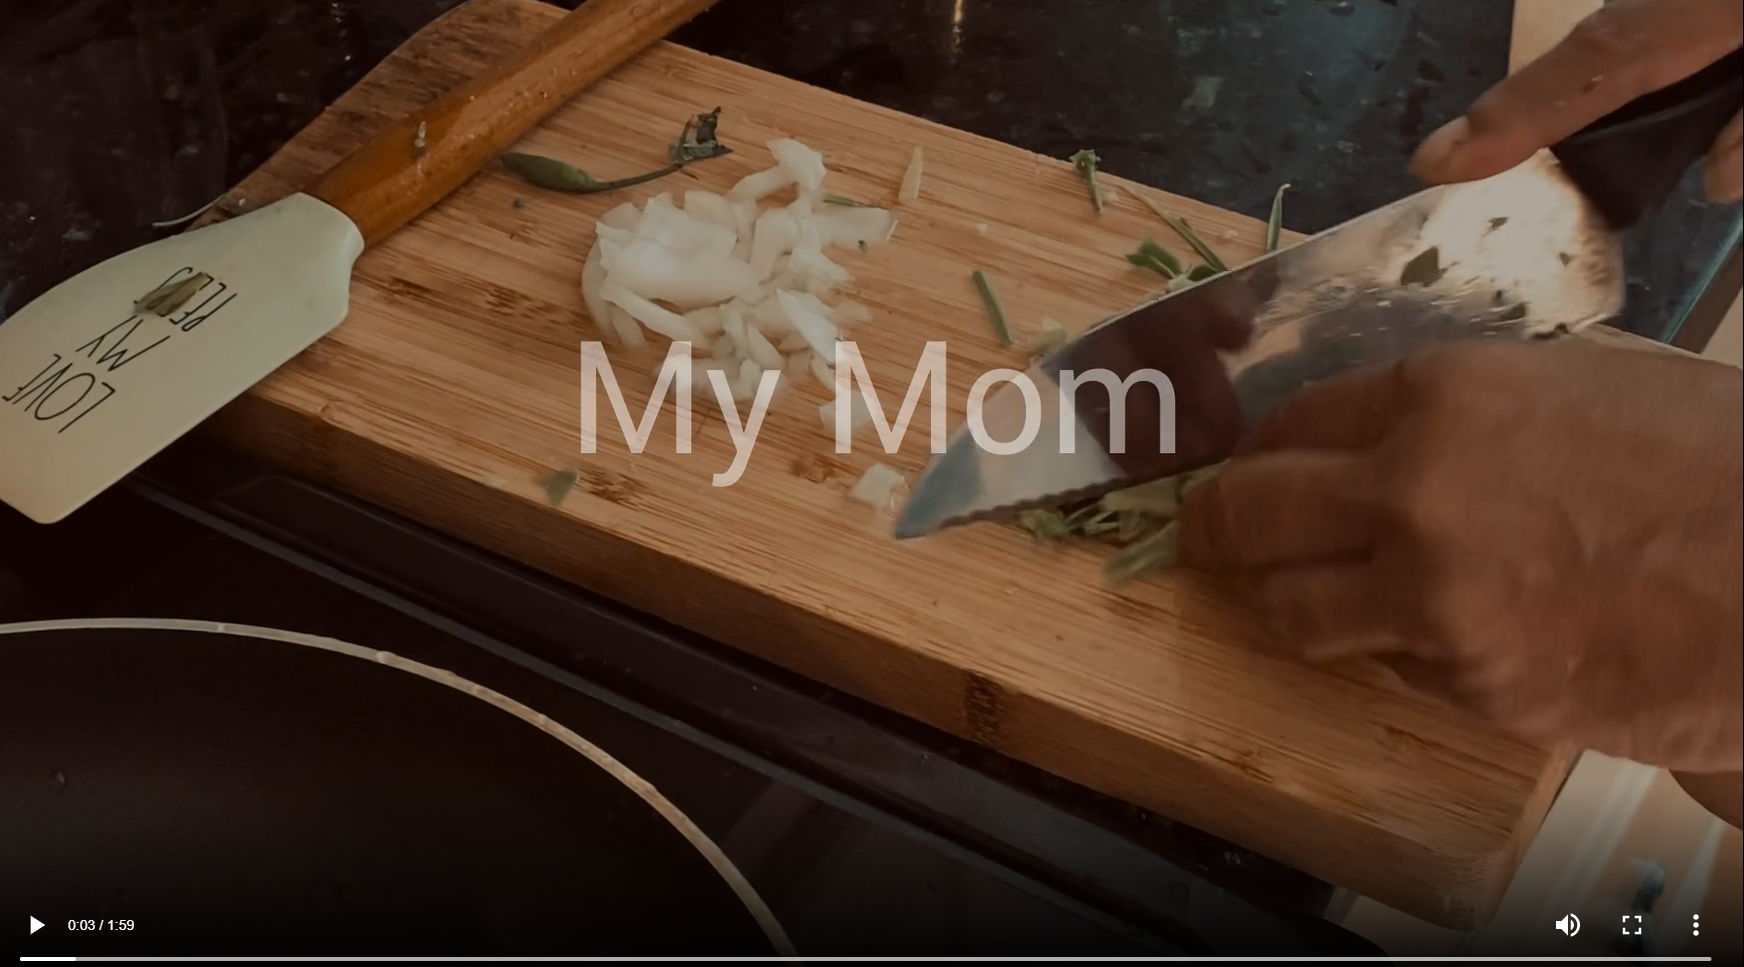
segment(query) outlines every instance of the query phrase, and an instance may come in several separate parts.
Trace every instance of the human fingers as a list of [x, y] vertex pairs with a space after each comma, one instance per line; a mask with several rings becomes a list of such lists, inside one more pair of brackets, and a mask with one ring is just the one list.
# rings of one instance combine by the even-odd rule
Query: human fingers
[[1508, 170], [1636, 99], [1692, 75], [1744, 44], [1744, 17], [1736, 0], [1614, 0], [1586, 19], [1550, 51], [1490, 89], [1464, 115], [1429, 136], [1414, 156], [1409, 167], [1414, 175], [1433, 184], [1477, 180]]
[[1181, 549], [1185, 562], [1205, 570], [1242, 572], [1299, 562], [1364, 553], [1373, 540], [1373, 508], [1370, 460], [1363, 455], [1323, 451], [1290, 450], [1231, 460], [1217, 477], [1188, 492], [1179, 519]]

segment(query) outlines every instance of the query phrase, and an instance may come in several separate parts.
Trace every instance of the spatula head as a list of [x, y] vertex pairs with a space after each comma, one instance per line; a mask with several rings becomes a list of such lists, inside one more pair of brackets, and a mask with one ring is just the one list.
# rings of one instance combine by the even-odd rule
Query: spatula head
[[[247, 214], [121, 254], [61, 283], [0, 324], [0, 500], [41, 524], [58, 521], [92, 499], [338, 325], [347, 313], [351, 269], [364, 244], [359, 231], [343, 213], [310, 196], [297, 194]], [[182, 284], [166, 314], [135, 304], [147, 294], [176, 282]]]

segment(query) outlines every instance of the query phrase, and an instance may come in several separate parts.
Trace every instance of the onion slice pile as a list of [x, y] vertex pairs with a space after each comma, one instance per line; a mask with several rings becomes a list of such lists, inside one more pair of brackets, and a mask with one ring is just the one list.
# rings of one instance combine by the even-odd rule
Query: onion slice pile
[[[870, 310], [852, 300], [825, 301], [854, 278], [839, 260], [842, 252], [860, 253], [891, 240], [897, 222], [889, 209], [833, 204], [823, 187], [828, 173], [821, 154], [795, 139], [781, 138], [766, 143], [776, 166], [745, 176], [724, 195], [700, 190], [685, 191], [681, 207], [669, 192], [656, 195], [639, 207], [626, 202], [600, 218], [582, 275], [582, 297], [597, 327], [625, 349], [647, 346], [649, 334], [693, 344], [693, 385], [709, 388], [709, 371], [719, 369], [738, 400], [751, 398], [763, 371], [778, 370], [784, 382], [815, 380], [833, 389], [836, 345], [844, 326], [870, 321]], [[832, 406], [821, 413], [833, 433]]]

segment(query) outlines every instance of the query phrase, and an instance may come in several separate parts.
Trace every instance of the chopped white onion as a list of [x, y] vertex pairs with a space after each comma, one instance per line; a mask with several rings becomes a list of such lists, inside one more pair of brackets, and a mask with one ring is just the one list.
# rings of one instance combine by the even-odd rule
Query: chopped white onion
[[621, 231], [634, 231], [641, 217], [641, 212], [633, 202], [624, 202], [609, 211], [599, 219], [600, 223]]
[[733, 252], [733, 257], [741, 261], [750, 261], [751, 257], [755, 225], [759, 210], [757, 202], [751, 199], [729, 201], [737, 242]]
[[819, 234], [825, 244], [840, 248], [853, 249], [882, 243], [890, 239], [896, 225], [895, 215], [887, 209], [833, 206], [815, 217], [820, 225]]
[[741, 308], [733, 303], [729, 303], [722, 308], [722, 322], [725, 335], [732, 339], [736, 347], [743, 347], [748, 345], [749, 341], [747, 337], [747, 322]]
[[[783, 304], [777, 299], [768, 299], [757, 307], [746, 320], [755, 325], [767, 336], [774, 337], [779, 336], [783, 337], [798, 333]], [[785, 290], [775, 290], [778, 296]]]
[[746, 357], [765, 369], [781, 369], [783, 362], [782, 355], [761, 331], [755, 326], [745, 326], [746, 343], [744, 347]]
[[851, 300], [845, 300], [835, 305], [830, 318], [840, 326], [844, 324], [867, 322], [873, 318], [873, 314], [869, 308], [859, 302]]
[[702, 254], [686, 255], [650, 240], [638, 240], [616, 252], [608, 241], [603, 258], [605, 267], [612, 281], [646, 299], [665, 301], [686, 309], [703, 307], [757, 292], [761, 279], [751, 266], [723, 254]]
[[791, 138], [781, 138], [767, 142], [768, 149], [793, 182], [805, 190], [816, 191], [820, 189], [826, 173], [822, 154]]
[[809, 374], [811, 362], [814, 357], [809, 349], [801, 348], [787, 356], [784, 372], [787, 378], [797, 382]]
[[755, 399], [763, 370], [754, 360], [746, 359], [740, 363], [737, 377], [732, 387], [732, 397], [735, 402], [745, 402]]
[[628, 244], [634, 239], [633, 231], [613, 227], [602, 220], [595, 227], [597, 237], [611, 242], [620, 247]]
[[[871, 413], [862, 394], [856, 394], [851, 397], [850, 412], [850, 430], [857, 430], [869, 424], [871, 420]], [[825, 429], [832, 434], [835, 430], [836, 410], [835, 399], [819, 406], [819, 414]]]
[[776, 295], [782, 309], [795, 330], [803, 337], [816, 355], [831, 365], [835, 364], [838, 333], [833, 323], [813, 311], [793, 293], [779, 290]]
[[615, 280], [609, 278], [602, 287], [601, 296], [609, 303], [620, 306], [641, 324], [675, 342], [687, 341], [693, 343], [702, 338], [693, 325], [684, 317], [662, 307], [630, 290]]
[[881, 463], [874, 463], [861, 477], [850, 490], [850, 496], [882, 510], [890, 508], [899, 488], [906, 484], [906, 477], [894, 469]]
[[608, 316], [613, 330], [624, 345], [633, 349], [639, 349], [647, 346], [647, 340], [642, 328], [630, 314], [618, 305], [608, 305]]
[[731, 204], [725, 197], [712, 192], [696, 190], [688, 190], [684, 197], [684, 212], [689, 215], [715, 223], [737, 232], [735, 218]]
[[699, 392], [710, 397], [715, 396], [708, 374], [712, 371], [720, 371], [728, 374], [730, 387], [732, 377], [736, 373], [737, 365], [735, 361], [729, 358], [693, 358], [691, 364], [692, 394], [694, 398]]
[[743, 177], [728, 193], [729, 200], [743, 200], [758, 201], [793, 184], [795, 179], [782, 165]]
[[816, 247], [803, 245], [795, 248], [790, 256], [789, 267], [801, 280], [804, 290], [813, 294], [823, 294], [851, 280], [852, 276], [841, 266], [831, 260]]
[[590, 251], [583, 268], [581, 286], [581, 292], [587, 311], [595, 326], [602, 330], [608, 330], [610, 325], [608, 310], [608, 305], [599, 293], [606, 280], [606, 274], [602, 261], [602, 248], [596, 244]]
[[768, 278], [775, 272], [776, 260], [791, 250], [797, 237], [797, 230], [792, 213], [784, 209], [771, 209], [763, 213], [756, 221], [749, 265], [759, 282]]
[[[736, 233], [729, 223], [725, 225], [690, 214], [671, 205], [668, 195], [661, 195], [649, 202], [633, 234], [637, 242], [653, 242], [677, 255], [687, 257], [697, 256], [730, 257], [737, 240]], [[662, 199], [667, 199], [666, 204], [655, 204]]]
[[917, 146], [912, 149], [910, 161], [902, 180], [899, 195], [900, 201], [909, 202], [918, 200], [923, 170], [923, 155], [921, 147]]
[[802, 351], [809, 357], [809, 345], [798, 332], [790, 332], [783, 336], [777, 346], [778, 350], [784, 353], [797, 353]]
[[729, 359], [737, 356], [737, 346], [732, 336], [722, 332], [710, 346], [709, 355], [717, 359]]
[[810, 374], [824, 387], [833, 393], [835, 389], [835, 374], [829, 365], [817, 356], [813, 355], [810, 360], [809, 367]]
[[835, 321], [835, 310], [816, 296], [805, 292], [792, 292], [791, 297], [797, 304], [802, 305], [809, 309], [814, 313], [833, 322]]
[[709, 305], [684, 313], [686, 319], [690, 320], [700, 334], [707, 336], [719, 334], [723, 331], [722, 309], [718, 306]]

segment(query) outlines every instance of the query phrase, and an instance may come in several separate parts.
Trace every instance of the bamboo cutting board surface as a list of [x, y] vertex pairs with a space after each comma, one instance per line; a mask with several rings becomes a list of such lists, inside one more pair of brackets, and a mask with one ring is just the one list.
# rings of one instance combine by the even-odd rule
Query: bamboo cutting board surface
[[[1186, 573], [1110, 591], [1099, 580], [1106, 550], [1040, 548], [1018, 529], [982, 524], [909, 544], [888, 538], [889, 519], [848, 498], [849, 487], [876, 460], [913, 473], [929, 455], [924, 402], [899, 454], [885, 455], [870, 432], [840, 456], [816, 413], [823, 387], [792, 387], [777, 397], [738, 484], [710, 486], [733, 459], [726, 426], [706, 397], [695, 406], [694, 453], [676, 455], [670, 406], [641, 454], [630, 454], [602, 398], [599, 455], [579, 453], [579, 345], [603, 335], [587, 316], [577, 287], [597, 216], [621, 202], [694, 187], [720, 191], [771, 162], [764, 141], [792, 135], [825, 153], [832, 191], [889, 205], [914, 144], [926, 151], [921, 200], [901, 207], [894, 242], [839, 259], [856, 277], [847, 292], [877, 316], [853, 330], [887, 412], [895, 409], [927, 340], [948, 341], [950, 426], [960, 425], [970, 384], [990, 368], [1024, 366], [1024, 352], [998, 346], [969, 275], [985, 268], [1023, 346], [1048, 314], [1076, 330], [1155, 291], [1122, 257], [1147, 235], [1186, 251], [1136, 194], [1144, 190], [1187, 219], [1233, 265], [1260, 253], [1263, 224], [1111, 177], [1115, 201], [1098, 217], [1069, 165], [668, 44], [652, 49], [561, 110], [520, 145], [611, 178], [656, 166], [687, 115], [722, 106], [721, 139], [738, 150], [660, 182], [601, 197], [544, 194], [494, 166], [358, 262], [348, 321], [208, 424], [225, 441], [311, 478], [1007, 754], [1193, 825], [1437, 924], [1468, 928], [1489, 918], [1571, 759], [1470, 729], [1358, 667], [1334, 675], [1263, 654], [1255, 622], [1206, 581]], [[529, 39], [562, 12], [531, 0], [472, 0], [419, 33], [227, 197], [223, 210], [257, 206], [303, 186], [373, 131]], [[633, 413], [645, 406], [665, 345], [646, 353], [608, 352]], [[549, 505], [540, 478], [572, 467], [580, 483], [559, 508]]]

